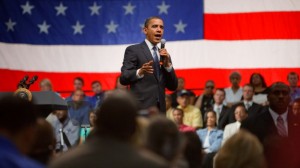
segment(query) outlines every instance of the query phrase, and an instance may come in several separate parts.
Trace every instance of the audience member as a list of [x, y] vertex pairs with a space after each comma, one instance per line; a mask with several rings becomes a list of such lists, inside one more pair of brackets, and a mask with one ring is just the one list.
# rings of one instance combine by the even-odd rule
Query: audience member
[[166, 117], [171, 120], [174, 120], [173, 115], [172, 113], [175, 108], [172, 107], [172, 99], [171, 95], [167, 95], [165, 96], [166, 106]]
[[90, 103], [92, 108], [94, 109], [98, 108], [101, 104], [101, 103], [103, 100], [104, 92], [102, 90], [102, 86], [100, 82], [101, 81], [96, 81], [98, 80], [94, 81], [93, 81], [91, 85], [92, 89], [92, 90], [94, 94], [95, 95], [91, 96], [89, 101]]
[[206, 153], [217, 152], [221, 145], [223, 135], [223, 131], [216, 128], [216, 112], [212, 111], [208, 111], [206, 114], [205, 120], [206, 128], [198, 130], [197, 133], [202, 142], [204, 150]]
[[184, 132], [195, 131], [195, 128], [190, 126], [188, 126], [183, 123], [184, 113], [182, 109], [176, 108], [172, 111], [172, 113], [174, 121], [178, 128], [180, 132]]
[[56, 140], [54, 135], [54, 131], [50, 123], [49, 123], [43, 118], [38, 118], [37, 122], [35, 140], [33, 144], [33, 146], [29, 153], [29, 156], [33, 159], [45, 165], [47, 165], [52, 158], [54, 157], [55, 151]]
[[39, 168], [43, 166], [27, 157], [26, 156], [30, 151], [35, 139], [36, 124], [37, 116], [35, 112], [34, 106], [32, 103], [20, 98], [11, 96], [5, 96], [0, 99], [0, 154], [0, 167], [7, 168], [12, 168], [10, 167], [19, 168]]
[[[78, 90], [82, 90], [83, 92], [84, 82], [83, 78], [79, 77], [75, 77], [77, 78], [74, 78], [73, 83], [74, 90], [69, 97], [66, 98], [67, 103], [68, 101], [72, 101], [73, 96], [74, 92]], [[89, 101], [89, 97], [84, 94], [83, 97], [84, 101], [88, 101], [87, 102]]]
[[217, 116], [217, 120], [216, 120], [218, 128], [223, 130], [225, 126], [229, 123], [229, 107], [223, 104], [226, 95], [224, 89], [216, 89], [216, 91], [213, 97], [214, 101], [213, 108], [212, 106], [213, 111], [215, 111]]
[[205, 116], [205, 120], [206, 128], [198, 130], [196, 133], [197, 133], [202, 143], [203, 148], [205, 153], [203, 161], [203, 167], [212, 168], [213, 166], [213, 159], [216, 153], [219, 149], [221, 146], [222, 139], [223, 135], [223, 131], [216, 128], [216, 113], [213, 111], [208, 111]]
[[130, 142], [137, 128], [137, 120], [136, 120], [138, 109], [138, 104], [135, 99], [128, 93], [120, 90], [116, 90], [109, 94], [104, 100], [100, 108], [96, 111], [97, 117], [94, 135], [90, 140], [64, 155], [53, 162], [49, 168], [70, 167], [74, 168], [87, 167], [105, 167], [115, 168], [120, 167], [126, 168], [139, 167], [152, 168], [167, 167], [166, 162], [158, 162], [158, 161], [140, 154], [140, 152]]
[[292, 103], [295, 99], [300, 98], [300, 88], [298, 86], [299, 79], [299, 75], [298, 74], [294, 72], [290, 72], [287, 77], [288, 83], [289, 83], [290, 91], [291, 101]]
[[248, 116], [248, 114], [245, 108], [244, 104], [240, 104], [236, 106], [234, 111], [235, 117], [236, 122], [226, 125], [224, 131], [223, 135], [223, 139], [222, 144], [223, 144], [233, 135], [239, 131], [241, 124], [241, 122], [247, 118]]
[[197, 100], [195, 104], [195, 107], [199, 108], [202, 113], [202, 116], [204, 116], [205, 111], [206, 111], [212, 107], [214, 103], [213, 97], [214, 93], [214, 89], [215, 85], [213, 80], [207, 80], [205, 84], [205, 88], [203, 94], [200, 95]]
[[170, 163], [170, 167], [178, 167], [178, 164], [181, 164], [180, 156], [184, 146], [183, 145], [183, 140], [175, 124], [171, 121], [167, 119], [163, 116], [158, 115], [151, 118], [150, 117], [150, 122], [148, 128], [146, 129], [146, 133], [145, 144], [146, 148], [165, 159], [166, 160]]
[[81, 144], [85, 142], [90, 133], [94, 128], [97, 117], [95, 113], [95, 111], [90, 111], [89, 114], [89, 125], [82, 125], [80, 131], [80, 139], [79, 144]]
[[191, 168], [201, 168], [203, 156], [202, 147], [202, 143], [199, 137], [195, 132], [190, 132], [190, 131], [188, 132], [184, 132], [183, 134], [186, 140], [186, 144], [184, 152], [184, 156], [188, 163], [188, 167]]
[[184, 78], [180, 77], [178, 77], [178, 85], [176, 91], [175, 91], [171, 94], [172, 100], [172, 107], [175, 108], [178, 106], [177, 98], [178, 92], [184, 89], [185, 89], [185, 82]]
[[268, 167], [277, 168], [288, 167], [290, 168], [299, 167], [299, 156], [297, 156], [299, 152], [297, 148], [299, 141], [299, 127], [291, 116], [291, 112], [288, 111], [288, 107], [290, 100], [290, 87], [285, 84], [281, 82], [277, 82], [272, 84], [267, 97], [269, 102], [269, 108], [264, 112], [251, 119], [250, 118], [242, 122], [241, 128], [245, 128], [258, 137], [258, 138], [264, 147], [264, 151]]
[[[264, 107], [252, 101], [254, 93], [253, 86], [249, 84], [245, 84], [243, 88], [243, 103], [248, 113], [248, 118], [253, 118], [257, 115], [258, 115], [264, 111]], [[236, 121], [235, 117], [234, 110], [239, 103], [238, 103], [234, 105], [233, 106], [230, 110], [229, 122], [232, 123]]]
[[77, 121], [79, 125], [88, 125], [89, 123], [89, 112], [93, 110], [92, 109], [89, 102], [85, 101], [84, 98], [84, 92], [81, 90], [76, 90], [72, 96], [72, 101], [68, 101], [68, 108], [69, 116], [72, 120], [76, 120]]
[[178, 91], [177, 100], [178, 104], [179, 104], [177, 108], [181, 109], [184, 111], [184, 115], [183, 122], [185, 125], [191, 126], [197, 129], [198, 128], [202, 128], [203, 124], [202, 120], [202, 116], [200, 110], [194, 106], [193, 105], [189, 105], [189, 92], [186, 90], [180, 90], [182, 91]]
[[40, 91], [53, 91], [52, 84], [50, 80], [46, 78], [44, 79], [42, 79], [39, 84], [40, 87]]
[[297, 98], [297, 100], [296, 98], [292, 104], [292, 111], [295, 117], [300, 117], [300, 98]]
[[268, 92], [267, 85], [263, 76], [259, 73], [253, 73], [250, 78], [250, 82], [249, 83], [253, 86], [254, 90], [253, 102], [264, 106], [268, 105], [267, 96]]
[[240, 101], [242, 97], [242, 88], [240, 87], [241, 77], [240, 73], [236, 72], [232, 72], [230, 75], [229, 80], [230, 78], [231, 87], [225, 89], [226, 96], [225, 101], [226, 105], [230, 107], [234, 104]]
[[244, 130], [241, 130], [227, 140], [225, 144], [224, 144], [216, 155], [214, 159], [214, 168], [266, 168], [265, 161], [263, 153], [263, 148], [258, 139], [250, 133]]
[[53, 126], [56, 139], [56, 148], [55, 148], [57, 152], [63, 152], [68, 150], [72, 147], [77, 145], [79, 141], [79, 125], [77, 121], [71, 119], [68, 115], [68, 111], [66, 110], [57, 110], [56, 113], [58, 120], [59, 121], [55, 122]]
[[190, 105], [194, 105], [196, 100], [196, 96], [195, 92], [191, 91], [193, 90], [188, 90], [190, 93], [189, 99], [189, 103]]

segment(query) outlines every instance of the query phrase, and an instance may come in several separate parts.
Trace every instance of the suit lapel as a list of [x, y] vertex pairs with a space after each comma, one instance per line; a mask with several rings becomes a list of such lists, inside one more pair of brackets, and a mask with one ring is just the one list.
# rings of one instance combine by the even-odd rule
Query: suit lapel
[[[147, 62], [152, 61], [150, 60], [154, 61], [152, 54], [147, 45], [145, 41], [141, 43], [141, 47], [145, 56], [147, 60]], [[154, 76], [156, 80], [160, 81], [162, 75], [161, 74], [158, 80], [157, 76], [153, 73], [153, 77]]]
[[152, 54], [149, 49], [145, 41], [141, 43], [141, 47], [145, 57], [146, 57], [146, 58], [148, 62], [152, 60], [154, 61], [152, 55]]

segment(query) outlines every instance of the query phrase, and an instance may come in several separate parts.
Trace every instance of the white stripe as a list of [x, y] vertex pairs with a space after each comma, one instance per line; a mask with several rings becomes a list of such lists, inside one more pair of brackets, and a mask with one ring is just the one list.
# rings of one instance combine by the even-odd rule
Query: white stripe
[[204, 7], [205, 13], [236, 13], [255, 12], [261, 12], [282, 11], [300, 11], [300, 0], [205, 0], [204, 3]]
[[[300, 67], [300, 40], [264, 40], [242, 41], [220, 41], [196, 40], [192, 41], [168, 42], [166, 47], [172, 57], [174, 67], [177, 69], [202, 68], [288, 68]], [[13, 44], [0, 43], [0, 68], [15, 70], [54, 72], [119, 72], [122, 64], [125, 48], [129, 45], [105, 46], [66, 46], [62, 45], [52, 46], [35, 45]]]

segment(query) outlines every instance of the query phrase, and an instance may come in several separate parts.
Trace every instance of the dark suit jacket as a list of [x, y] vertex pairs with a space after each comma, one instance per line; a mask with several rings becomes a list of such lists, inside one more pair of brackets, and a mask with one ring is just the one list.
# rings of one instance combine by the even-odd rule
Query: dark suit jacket
[[229, 114], [229, 107], [228, 107], [224, 105], [223, 106], [219, 117], [218, 124], [218, 128], [224, 130], [225, 127], [228, 123], [229, 125], [229, 116], [228, 118]]
[[125, 54], [123, 62], [123, 65], [121, 69], [121, 75], [120, 80], [121, 84], [125, 85], [129, 85], [132, 92], [136, 95], [137, 99], [140, 103], [142, 110], [150, 107], [159, 105], [160, 111], [164, 112], [166, 111], [165, 98], [165, 88], [172, 90], [176, 90], [178, 83], [176, 75], [174, 69], [172, 68], [171, 72], [167, 72], [167, 70], [163, 67], [160, 68], [160, 75], [158, 79], [154, 74], [145, 74], [143, 78], [139, 79], [137, 78], [136, 73], [139, 68], [141, 68], [144, 63], [148, 62], [153, 59], [152, 54], [147, 45], [145, 41], [142, 43], [130, 46], [126, 48]]
[[[248, 119], [251, 118], [256, 117], [254, 116], [258, 115], [263, 112], [263, 106], [262, 106], [258, 104], [253, 102], [252, 106], [247, 110], [248, 112]], [[229, 123], [232, 123], [236, 121], [235, 119], [235, 115], [234, 113], [235, 109], [239, 103], [238, 103], [234, 105], [230, 108], [229, 113]]]
[[299, 126], [295, 125], [295, 121], [292, 117], [290, 111], [288, 114], [288, 137], [282, 137], [278, 134], [276, 125], [275, 124], [269, 111], [270, 110], [266, 110], [266, 111], [254, 117], [249, 119], [242, 122], [241, 128], [245, 129], [249, 131], [258, 137], [264, 148], [264, 151], [267, 163], [270, 168], [279, 168], [286, 167], [293, 168], [299, 166], [299, 149], [297, 149], [299, 141], [298, 135], [299, 133]]

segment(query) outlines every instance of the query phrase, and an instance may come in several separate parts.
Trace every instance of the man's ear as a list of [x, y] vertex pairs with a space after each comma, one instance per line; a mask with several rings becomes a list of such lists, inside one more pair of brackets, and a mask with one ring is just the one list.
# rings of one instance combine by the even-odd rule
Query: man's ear
[[147, 28], [145, 27], [143, 27], [143, 32], [146, 36], [147, 32]]

